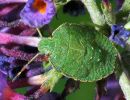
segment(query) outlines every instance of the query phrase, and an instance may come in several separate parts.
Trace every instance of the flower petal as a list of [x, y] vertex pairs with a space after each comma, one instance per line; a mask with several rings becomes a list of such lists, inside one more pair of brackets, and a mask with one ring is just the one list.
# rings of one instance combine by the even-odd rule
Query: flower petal
[[126, 30], [122, 25], [112, 25], [111, 30], [111, 37], [110, 35], [109, 39], [122, 47], [125, 47], [126, 43], [126, 42], [128, 39], [130, 35], [130, 31]]
[[52, 19], [56, 12], [55, 6], [52, 0], [28, 0], [28, 1], [23, 9], [20, 14], [20, 16], [23, 22], [31, 27], [41, 27], [49, 23]]

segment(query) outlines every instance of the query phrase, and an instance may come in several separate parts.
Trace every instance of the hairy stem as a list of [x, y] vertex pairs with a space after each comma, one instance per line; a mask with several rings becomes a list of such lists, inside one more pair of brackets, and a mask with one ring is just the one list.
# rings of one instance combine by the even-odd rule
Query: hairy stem
[[125, 73], [123, 72], [120, 77], [119, 79], [119, 83], [123, 92], [126, 99], [126, 100], [130, 100], [130, 81]]
[[130, 10], [130, 0], [124, 0], [124, 2], [122, 6], [121, 11], [126, 12], [128, 13]]
[[124, 65], [123, 61], [122, 60], [122, 56], [119, 54], [118, 53], [118, 57], [119, 63], [121, 68], [118, 69], [119, 74], [118, 72], [117, 75], [119, 78], [119, 83], [122, 90], [126, 99], [126, 100], [130, 100], [130, 80], [128, 78], [129, 76], [128, 71]]
[[130, 7], [130, 0], [124, 0], [124, 1], [121, 8], [117, 14], [116, 16], [117, 20], [117, 23], [126, 23], [127, 21], [128, 15], [129, 17]]
[[99, 10], [95, 0], [82, 0], [82, 1], [88, 10], [89, 13], [92, 20], [95, 25], [100, 26], [104, 26], [105, 22], [104, 18], [100, 11]]

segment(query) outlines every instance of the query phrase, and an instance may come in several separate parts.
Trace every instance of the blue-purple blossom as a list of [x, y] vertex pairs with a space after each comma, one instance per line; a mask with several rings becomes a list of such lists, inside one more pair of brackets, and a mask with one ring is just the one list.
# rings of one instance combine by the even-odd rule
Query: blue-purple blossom
[[56, 12], [55, 6], [53, 1], [51, 0], [28, 0], [28, 1], [23, 9], [20, 14], [20, 16], [23, 22], [31, 27], [41, 27], [49, 23], [52, 19]]
[[111, 34], [109, 38], [109, 39], [122, 47], [125, 47], [126, 43], [126, 42], [128, 39], [130, 35], [130, 31], [126, 30], [123, 26], [124, 25], [112, 25], [111, 28]]
[[34, 63], [29, 66], [30, 67], [28, 72], [27, 73], [27, 77], [31, 77], [36, 75], [40, 75], [40, 74], [44, 73], [44, 69], [43, 68], [42, 63]]
[[3, 55], [0, 55], [0, 72], [1, 70], [4, 74], [8, 75], [6, 74], [9, 74], [10, 70], [14, 67], [14, 60], [16, 60], [12, 57], [8, 57]]
[[2, 55], [0, 55], [0, 62], [4, 62], [13, 63], [14, 59], [13, 57], [9, 57]]
[[98, 81], [97, 84], [97, 93], [96, 100], [125, 100], [124, 96], [121, 89], [117, 79], [116, 78], [115, 74], [111, 74], [113, 75], [108, 76], [106, 79]]
[[[13, 91], [13, 89], [15, 89], [25, 87], [34, 87], [35, 85], [28, 81], [29, 78], [35, 75], [39, 75], [40, 74], [44, 71], [42, 66], [42, 62], [48, 58], [43, 55], [39, 55], [28, 67], [22, 74], [15, 82], [11, 82], [12, 78], [18, 73], [24, 65], [25, 64], [37, 53], [38, 53], [37, 48], [37, 46], [31, 46], [30, 43], [33, 44], [35, 43], [38, 44], [34, 39], [30, 40], [35, 33], [36, 35], [36, 29], [23, 24], [23, 23], [20, 22], [20, 24], [14, 23], [12, 25], [12, 22], [15, 22], [19, 17], [19, 11], [21, 11], [20, 7], [24, 5], [15, 4], [8, 4], [6, 5], [0, 6], [0, 19], [1, 23], [5, 22], [4, 25], [0, 25], [0, 49], [0, 82], [0, 100], [25, 100], [25, 96], [23, 95], [21, 95]], [[29, 96], [33, 94], [35, 92], [40, 88], [39, 84], [38, 87], [35, 91], [31, 91], [30, 95], [27, 96]], [[25, 37], [30, 38], [29, 41], [24, 38], [20, 38], [22, 37]], [[7, 0], [9, 3], [13, 3], [12, 2], [16, 0], [14, 0], [11, 2], [8, 1], [12, 1], [11, 0]], [[35, 36], [35, 39], [36, 37], [39, 41], [39, 38]], [[40, 12], [44, 11], [45, 10], [40, 10]], [[50, 3], [53, 3], [51, 0]], [[36, 5], [35, 3], [35, 7], [37, 7]], [[16, 15], [16, 11], [18, 12]], [[17, 0], [15, 1], [19, 2]], [[39, 69], [39, 70], [37, 69], [38, 67]], [[29, 90], [25, 91], [28, 92], [28, 91]], [[7, 3], [6, 1], [4, 2]], [[36, 17], [37, 19], [37, 14]]]

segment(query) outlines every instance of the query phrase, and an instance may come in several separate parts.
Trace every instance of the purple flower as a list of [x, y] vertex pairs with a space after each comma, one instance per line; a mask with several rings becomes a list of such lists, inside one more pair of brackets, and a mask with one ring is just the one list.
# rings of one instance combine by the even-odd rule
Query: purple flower
[[[7, 4], [6, 0], [5, 0], [4, 5], [3, 3], [1, 7], [0, 5], [0, 37], [1, 35], [0, 42], [0, 67], [0, 100], [25, 100], [26, 96], [25, 97], [26, 93], [22, 95], [21, 93], [21, 95], [15, 92], [14, 89], [26, 87], [32, 88], [36, 86], [38, 86], [34, 91], [33, 89], [29, 95], [26, 95], [29, 96], [36, 92], [38, 90], [39, 90], [41, 84], [39, 85], [34, 85], [37, 83], [29, 81], [28, 81], [30, 77], [40, 75], [38, 74], [43, 74], [43, 68], [42, 63], [43, 61], [48, 59], [48, 57], [44, 55], [39, 55], [27, 68], [18, 79], [14, 82], [11, 81], [21, 68], [22, 67], [37, 53], [38, 53], [37, 46], [31, 45], [29, 43], [34, 44], [34, 43], [38, 44], [39, 39], [40, 40], [37, 36], [36, 38], [36, 29], [35, 28], [31, 28], [24, 24], [20, 22], [19, 24], [15, 23], [19, 17], [16, 16], [19, 15], [19, 11], [21, 11], [21, 4]], [[31, 16], [28, 20], [31, 20], [29, 19], [33, 17], [30, 14], [31, 11], [31, 14], [35, 13], [39, 15], [41, 13], [41, 16], [37, 18], [37, 15], [36, 16], [36, 21], [40, 19], [40, 25], [42, 21], [43, 23], [43, 17], [45, 20], [45, 16], [49, 15], [50, 13], [53, 9], [51, 6], [53, 6], [54, 5], [52, 1], [48, 1], [50, 0], [44, 2], [42, 1], [40, 2], [46, 3], [46, 9], [40, 10], [38, 10], [42, 8], [38, 8], [40, 3], [32, 0], [32, 2], [34, 2], [34, 6], [32, 3], [32, 7], [33, 5], [35, 9], [30, 9], [29, 14], [29, 16]], [[25, 6], [25, 7], [21, 13], [28, 8], [29, 10], [29, 8]], [[47, 88], [45, 92], [49, 91], [48, 90], [48, 88]], [[28, 90], [23, 90], [26, 91], [28, 94]], [[29, 4], [31, 5], [29, 0], [28, 2]], [[18, 13], [16, 15], [16, 9]], [[48, 6], [51, 7], [52, 8], [48, 8]], [[26, 42], [26, 37], [28, 38]], [[7, 1], [11, 1], [12, 0], [7, 0]], [[8, 3], [12, 3], [14, 0], [13, 1]], [[35, 34], [35, 37], [32, 36]], [[15, 1], [19, 2], [17, 0]], [[28, 13], [27, 11], [26, 15]], [[42, 13], [43, 13], [44, 13], [43, 16]], [[50, 17], [49, 17], [47, 18], [52, 18]], [[1, 24], [4, 23], [4, 25]], [[32, 20], [33, 22], [33, 19], [31, 19]], [[38, 7], [37, 4], [38, 3]], [[14, 14], [15, 12], [15, 16]]]
[[6, 79], [6, 75], [4, 74], [0, 71], [0, 82], [1, 80], [0, 85], [0, 100], [25, 100], [26, 97], [22, 95], [15, 93], [8, 85]]
[[112, 25], [111, 28], [111, 34], [109, 38], [109, 39], [122, 47], [125, 47], [126, 43], [126, 42], [128, 39], [130, 35], [130, 31], [126, 30], [122, 25]]
[[115, 74], [111, 74], [111, 75], [106, 78], [106, 79], [98, 81], [97, 84], [97, 93], [96, 100], [125, 100], [124, 96], [119, 84], [118, 80], [116, 78]]
[[13, 68], [14, 67], [14, 63], [15, 59], [14, 57], [8, 57], [1, 54], [0, 55], [0, 71], [7, 75], [9, 72], [9, 70]]
[[51, 0], [28, 0], [28, 1], [23, 9], [20, 14], [20, 16], [23, 22], [28, 25], [32, 27], [41, 27], [49, 23], [52, 19], [56, 12], [55, 6], [53, 1]]
[[3, 55], [0, 55], [0, 62], [4, 62], [13, 63], [14, 59], [13, 57], [7, 57]]

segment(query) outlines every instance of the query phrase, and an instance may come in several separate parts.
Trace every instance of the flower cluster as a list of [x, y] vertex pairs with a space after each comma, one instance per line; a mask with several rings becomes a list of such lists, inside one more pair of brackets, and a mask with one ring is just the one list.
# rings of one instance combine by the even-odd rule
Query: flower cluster
[[[75, 85], [75, 81], [71, 80], [68, 80], [67, 85], [61, 94], [62, 95], [53, 92], [49, 93], [45, 93], [51, 88], [44, 88], [42, 91], [40, 87], [43, 81], [40, 80], [44, 80], [42, 76], [45, 71], [49, 71], [51, 68], [45, 70], [43, 67], [43, 62], [48, 60], [47, 56], [43, 55], [39, 55], [30, 63], [32, 64], [27, 65], [23, 71], [23, 72], [13, 83], [12, 81], [13, 79], [26, 63], [30, 61], [38, 52], [37, 47], [40, 40], [40, 39], [37, 34], [38, 34], [36, 28], [43, 27], [45, 25], [50, 23], [56, 12], [55, 3], [51, 0], [19, 0], [19, 2], [16, 0], [10, 0], [2, 1], [0, 0], [0, 38], [0, 81], [1, 79], [0, 86], [0, 100], [16, 100], [35, 99], [44, 100], [42, 99], [49, 100], [59, 100], [65, 98], [65, 97], [74, 90], [77, 89], [77, 85]], [[15, 92], [15, 89], [20, 88], [24, 88], [22, 87], [26, 87], [25, 94], [20, 94]], [[37, 97], [36, 93], [38, 92], [40, 91], [39, 95]], [[73, 90], [70, 92], [70, 88]], [[13, 15], [14, 17], [11, 16]], [[38, 82], [41, 81], [40, 83]]]
[[[42, 62], [48, 59], [44, 55], [40, 55], [35, 59], [33, 61], [30, 65], [28, 65], [24, 72], [13, 82], [11, 81], [26, 63], [35, 56], [38, 52], [37, 47], [40, 40], [39, 36], [38, 38], [37, 36], [37, 32], [36, 28], [41, 27], [42, 27], [47, 24], [51, 21], [56, 12], [55, 6], [53, 1], [51, 0], [18, 0], [20, 1], [14, 0], [10, 0], [2, 1], [0, 0], [0, 51], [0, 100], [24, 100], [30, 98], [29, 96], [31, 96], [31, 98], [36, 98], [30, 95], [32, 95], [39, 89], [41, 84], [37, 84], [37, 82], [32, 83], [32, 82], [28, 80], [33, 77], [44, 73], [44, 70], [42, 66]], [[14, 89], [25, 87], [26, 87], [31, 88], [26, 91], [26, 96], [19, 94], [14, 91]], [[42, 96], [42, 98], [47, 98], [46, 96]]]

